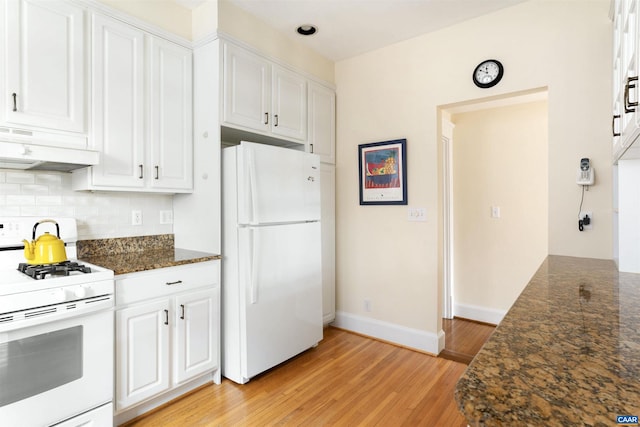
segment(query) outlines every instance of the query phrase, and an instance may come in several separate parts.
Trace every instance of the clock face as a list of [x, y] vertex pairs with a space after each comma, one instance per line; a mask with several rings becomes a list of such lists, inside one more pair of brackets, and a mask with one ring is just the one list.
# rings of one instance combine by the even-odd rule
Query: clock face
[[488, 88], [494, 86], [501, 80], [504, 71], [501, 63], [496, 60], [486, 60], [479, 64], [475, 69], [473, 73], [473, 80], [476, 85], [481, 88]]

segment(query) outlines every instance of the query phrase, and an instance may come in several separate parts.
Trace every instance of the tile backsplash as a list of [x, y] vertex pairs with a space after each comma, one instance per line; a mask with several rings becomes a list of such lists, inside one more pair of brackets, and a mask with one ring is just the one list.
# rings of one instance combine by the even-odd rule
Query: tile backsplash
[[[94, 239], [162, 234], [169, 234], [173, 232], [173, 224], [160, 224], [161, 211], [173, 211], [173, 196], [124, 192], [81, 192], [71, 190], [71, 174], [64, 172], [24, 171], [0, 169], [0, 216], [74, 217], [78, 223], [79, 239]], [[132, 225], [132, 210], [142, 211], [142, 225]]]

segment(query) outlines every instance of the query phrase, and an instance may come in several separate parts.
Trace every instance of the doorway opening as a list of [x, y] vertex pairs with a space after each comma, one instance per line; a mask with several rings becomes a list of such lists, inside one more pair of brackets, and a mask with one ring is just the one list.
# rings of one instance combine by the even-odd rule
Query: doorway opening
[[489, 324], [498, 324], [548, 253], [548, 122], [547, 87], [528, 91], [439, 107], [441, 126], [442, 203], [443, 225], [442, 265], [443, 273], [441, 310], [443, 319], [461, 318]]

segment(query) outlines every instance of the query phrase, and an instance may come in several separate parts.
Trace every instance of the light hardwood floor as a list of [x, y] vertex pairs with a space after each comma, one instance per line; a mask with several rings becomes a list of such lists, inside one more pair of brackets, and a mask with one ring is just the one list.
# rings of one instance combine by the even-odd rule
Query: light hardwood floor
[[495, 329], [495, 325], [488, 324], [465, 319], [456, 318], [452, 319], [443, 319], [443, 330], [445, 333], [445, 350], [439, 354], [441, 357], [467, 364], [471, 361], [489, 338]]
[[224, 378], [221, 385], [206, 385], [194, 392], [126, 425], [130, 427], [159, 426], [378, 426], [428, 426], [451, 427], [466, 426], [466, 422], [458, 410], [453, 395], [455, 384], [466, 368], [464, 364], [424, 354], [330, 327], [324, 330], [324, 339], [318, 346], [255, 378], [245, 385], [238, 385]]

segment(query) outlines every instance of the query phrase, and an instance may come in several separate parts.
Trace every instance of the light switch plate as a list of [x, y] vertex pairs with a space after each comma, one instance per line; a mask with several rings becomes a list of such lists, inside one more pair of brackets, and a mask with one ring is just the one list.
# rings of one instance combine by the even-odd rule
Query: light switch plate
[[408, 209], [408, 220], [411, 221], [425, 222], [427, 220], [426, 217], [426, 208], [415, 208], [411, 207], [409, 208]]
[[169, 210], [163, 210], [161, 211], [160, 212], [160, 224], [172, 224], [173, 222], [173, 211]]

